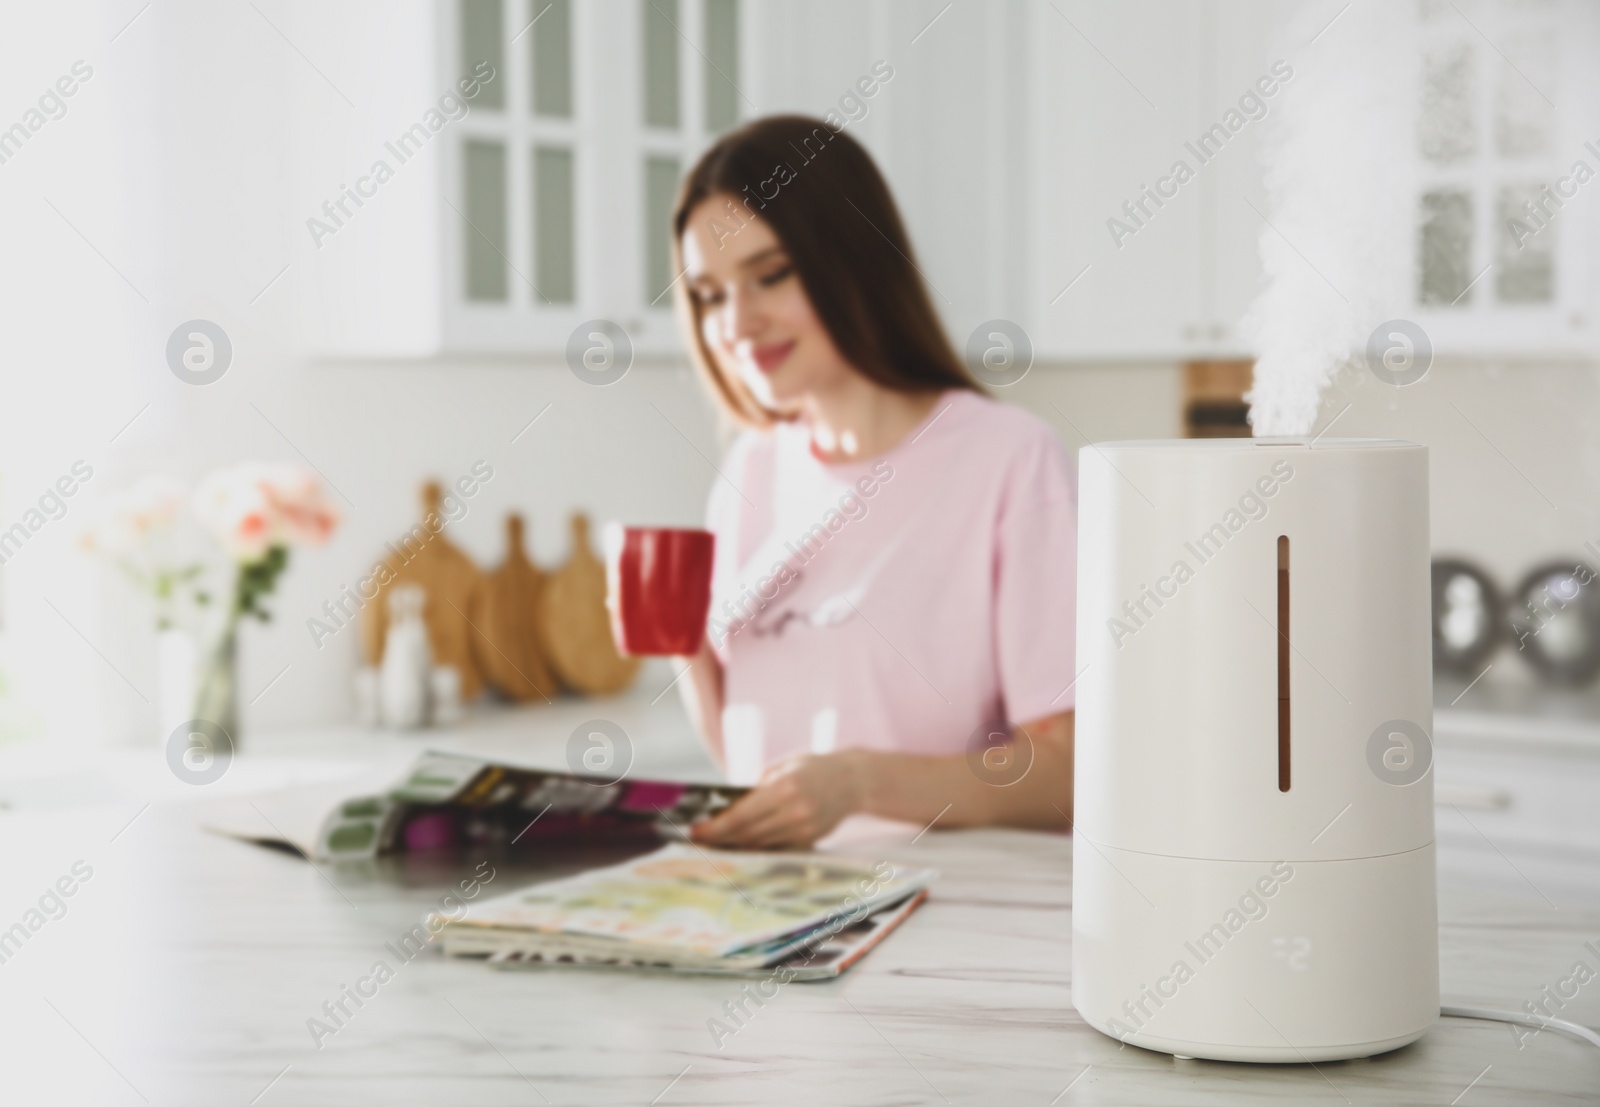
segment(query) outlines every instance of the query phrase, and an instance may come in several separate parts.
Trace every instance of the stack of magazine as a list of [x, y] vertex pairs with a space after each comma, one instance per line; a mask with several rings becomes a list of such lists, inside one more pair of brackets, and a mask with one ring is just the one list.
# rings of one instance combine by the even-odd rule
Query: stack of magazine
[[937, 872], [823, 855], [713, 851], [677, 842], [630, 862], [534, 886], [480, 903], [462, 917], [434, 915], [427, 928], [437, 930], [447, 956], [487, 956], [495, 968], [543, 968], [565, 966], [760, 976], [782, 973], [786, 980], [826, 979], [841, 974], [922, 903]]
[[629, 839], [648, 849], [666, 839], [670, 843], [624, 864], [597, 869], [477, 903], [461, 916], [431, 915], [427, 925], [449, 955], [487, 958], [494, 968], [584, 967], [763, 976], [779, 971], [785, 981], [828, 979], [850, 967], [921, 904], [937, 872], [825, 855], [713, 851], [687, 841], [689, 826], [736, 803], [749, 789], [719, 784], [593, 777], [429, 750], [400, 775], [364, 788], [338, 781], [214, 806], [203, 821], [214, 832], [294, 852], [316, 861], [355, 862], [386, 855], [457, 849], [495, 854], [559, 856], [564, 842], [594, 836]]

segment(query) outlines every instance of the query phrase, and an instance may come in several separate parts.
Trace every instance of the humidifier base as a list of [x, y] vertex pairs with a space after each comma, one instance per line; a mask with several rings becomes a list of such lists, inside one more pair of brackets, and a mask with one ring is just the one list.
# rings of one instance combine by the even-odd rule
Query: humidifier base
[[1434, 846], [1391, 855], [1335, 861], [1223, 861], [1165, 856], [1117, 849], [1084, 839], [1080, 829], [1074, 839], [1073, 1001], [1090, 1026], [1128, 1043], [1176, 1055], [1222, 1060], [1289, 1063], [1364, 1057], [1398, 1048], [1421, 1037], [1439, 1016]]
[[1210, 1060], [1257, 1063], [1302, 1064], [1370, 1057], [1403, 1047], [1421, 1038], [1427, 1028], [1406, 1035], [1374, 1042], [1352, 1043], [1336, 1047], [1304, 1049], [1282, 1045], [1276, 1048], [1256, 1047], [1242, 1048], [1224, 1043], [1199, 1043], [1135, 1034], [1122, 1039], [1128, 1044], [1155, 1052], [1169, 1054], [1177, 1060]]

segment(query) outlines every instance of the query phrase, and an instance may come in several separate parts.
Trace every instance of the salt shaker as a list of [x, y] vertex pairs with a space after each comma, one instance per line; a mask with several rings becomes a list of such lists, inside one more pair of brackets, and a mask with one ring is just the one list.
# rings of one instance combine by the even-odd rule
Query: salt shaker
[[431, 722], [435, 725], [450, 725], [460, 721], [464, 715], [462, 700], [460, 671], [453, 666], [434, 666], [430, 673]]
[[426, 629], [421, 617], [425, 596], [421, 588], [413, 584], [394, 587], [388, 599], [390, 616], [380, 674], [380, 694], [381, 716], [384, 725], [395, 728], [411, 729], [423, 726], [427, 722], [430, 685], [431, 656]]

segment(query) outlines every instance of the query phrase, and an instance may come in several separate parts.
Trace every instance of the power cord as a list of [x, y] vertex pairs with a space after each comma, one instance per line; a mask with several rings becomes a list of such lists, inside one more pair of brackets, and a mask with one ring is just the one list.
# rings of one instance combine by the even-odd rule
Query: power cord
[[1543, 1017], [1517, 1012], [1475, 1007], [1455, 1006], [1441, 1006], [1440, 1016], [1504, 1022], [1558, 1031], [1600, 1047], [1600, 1035], [1590, 1028], [1571, 1021], [1548, 1017]]

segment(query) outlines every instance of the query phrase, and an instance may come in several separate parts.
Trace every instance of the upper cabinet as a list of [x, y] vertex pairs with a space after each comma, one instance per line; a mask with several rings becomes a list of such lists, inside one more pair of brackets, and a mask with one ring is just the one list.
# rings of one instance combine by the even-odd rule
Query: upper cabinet
[[[1262, 238], [1293, 251], [1304, 265], [1358, 281], [1363, 270], [1404, 273], [1379, 310], [1422, 323], [1438, 352], [1462, 356], [1594, 356], [1599, 285], [1596, 208], [1583, 194], [1600, 170], [1597, 9], [1576, 0], [1410, 0], [1393, 10], [1399, 48], [1387, 42], [1382, 62], [1336, 23], [1345, 12], [1335, 3], [1319, 14], [1255, 0], [1211, 0], [1181, 5], [1052, 0], [1029, 7], [1033, 177], [1030, 289], [1049, 293], [1033, 328], [1038, 351], [1059, 358], [1247, 357], [1239, 323], [1263, 284]], [[1352, 148], [1350, 162], [1372, 161], [1365, 148], [1381, 145], [1395, 156], [1346, 186], [1373, 190], [1372, 203], [1330, 202], [1321, 232], [1342, 257], [1326, 258], [1275, 219], [1282, 200], [1301, 213], [1325, 198], [1342, 143]], [[1288, 87], [1300, 98], [1293, 143], [1268, 143]], [[1376, 93], [1347, 97], [1316, 68], [1334, 64]], [[1383, 227], [1328, 224], [1388, 205], [1401, 213]], [[1339, 118], [1349, 105], [1366, 106], [1366, 118]], [[1351, 302], [1334, 288], [1327, 309]]]
[[[383, 10], [318, 8], [318, 35], [335, 34], [343, 56], [359, 59], [367, 79], [343, 105], [309, 89], [295, 111], [294, 205], [308, 214], [300, 245], [303, 328], [314, 351], [335, 356], [431, 356], [447, 353], [560, 353], [581, 323], [604, 318], [622, 327], [639, 353], [678, 351], [669, 224], [679, 178], [707, 144], [741, 118], [740, 0], [450, 0], [386, 5]], [[393, 118], [373, 118], [377, 106], [411, 105]]]
[[1284, 82], [1267, 47], [1274, 5], [1263, 3], [1098, 3], [1057, 0], [1029, 6], [1035, 172], [1031, 248], [1035, 349], [1058, 358], [1160, 358], [1223, 357], [1243, 354], [1236, 324], [1260, 283], [1257, 244], [1263, 204], [1259, 130]]
[[1417, 109], [1414, 139], [1416, 168], [1414, 317], [1426, 327], [1437, 350], [1494, 356], [1525, 354], [1592, 355], [1596, 348], [1596, 206], [1584, 195], [1600, 171], [1600, 124], [1595, 10], [1574, 0], [1513, 3], [1501, 0], [1454, 4], [1426, 0], [1418, 5], [1416, 68]]
[[[1439, 351], [1477, 356], [1593, 353], [1597, 210], [1587, 194], [1600, 167], [1597, 10], [1577, 0], [1404, 0], [1380, 64], [1346, 9], [1287, 8], [1276, 0], [997, 0], [979, 5], [903, 0], [396, 0], [298, 8], [303, 40], [340, 59], [340, 89], [296, 81], [294, 195], [304, 328], [318, 352], [366, 357], [480, 352], [560, 354], [580, 324], [602, 318], [621, 326], [641, 353], [680, 353], [669, 220], [680, 176], [715, 137], [743, 119], [786, 110], [827, 118], [869, 147], [886, 173], [917, 247], [916, 261], [958, 347], [996, 318], [1020, 324], [1044, 359], [1217, 359], [1249, 356], [1239, 325], [1263, 286], [1262, 241], [1317, 268], [1337, 269], [1319, 251], [1380, 258], [1390, 277], [1381, 310], [1423, 323]], [[1306, 242], [1277, 218], [1286, 190], [1308, 174], [1283, 158], [1331, 159], [1339, 171], [1294, 198], [1326, 242]], [[1389, 205], [1382, 236], [1359, 224], [1347, 185]], [[1349, 102], [1358, 114], [1309, 144], [1310, 133]], [[1294, 143], [1268, 142], [1293, 117]], [[1354, 87], [1363, 95], [1304, 100]]]

